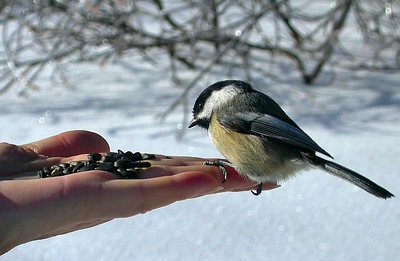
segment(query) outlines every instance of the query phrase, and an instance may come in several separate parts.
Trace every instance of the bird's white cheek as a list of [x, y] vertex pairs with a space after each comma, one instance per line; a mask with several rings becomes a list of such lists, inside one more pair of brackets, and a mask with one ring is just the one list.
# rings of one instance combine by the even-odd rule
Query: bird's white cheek
[[211, 95], [206, 101], [202, 110], [197, 116], [200, 119], [208, 119], [212, 116], [213, 112], [216, 109], [226, 104], [239, 94], [240, 94], [241, 90], [235, 86], [231, 85], [217, 91], [213, 91]]

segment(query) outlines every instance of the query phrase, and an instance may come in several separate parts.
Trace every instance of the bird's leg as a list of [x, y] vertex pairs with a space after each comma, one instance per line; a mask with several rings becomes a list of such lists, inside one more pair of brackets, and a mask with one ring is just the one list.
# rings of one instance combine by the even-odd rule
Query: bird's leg
[[[203, 165], [216, 166], [220, 169], [224, 177], [223, 182], [223, 183], [226, 182], [228, 174], [228, 170], [227, 172], [225, 165], [226, 166], [230, 164], [227, 162], [222, 161], [218, 160], [214, 160], [216, 161], [205, 161], [203, 164]], [[260, 195], [263, 189], [263, 184], [261, 181], [257, 186], [256, 190], [251, 190], [251, 193], [256, 196]]]
[[227, 165], [229, 165], [226, 162], [218, 160], [214, 160], [216, 161], [206, 161], [202, 164], [204, 165], [217, 166], [221, 171], [224, 177], [223, 182], [223, 183], [226, 182], [228, 174], [228, 172], [225, 167]]
[[257, 185], [257, 189], [255, 190], [251, 190], [251, 193], [256, 196], [260, 195], [263, 189], [263, 183], [261, 182]]

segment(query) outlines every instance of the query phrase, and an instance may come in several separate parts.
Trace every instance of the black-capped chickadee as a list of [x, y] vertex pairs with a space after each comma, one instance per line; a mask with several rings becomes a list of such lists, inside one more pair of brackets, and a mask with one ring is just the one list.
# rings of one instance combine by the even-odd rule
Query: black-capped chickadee
[[331, 158], [334, 158], [315, 142], [292, 120], [288, 116], [275, 101], [268, 96], [258, 91], [254, 90], [250, 84], [242, 81], [234, 80], [225, 80], [213, 84], [205, 89], [196, 100], [193, 109], [193, 119], [190, 124], [189, 128], [197, 125], [208, 130], [214, 144], [240, 174], [254, 181], [259, 182], [256, 192], [251, 191], [256, 195], [261, 194], [263, 182], [276, 182], [287, 179], [299, 171], [306, 170], [312, 167], [317, 167], [327, 172], [350, 182], [370, 193], [378, 197], [386, 199], [395, 195], [365, 177], [345, 167], [315, 155], [319, 153]]

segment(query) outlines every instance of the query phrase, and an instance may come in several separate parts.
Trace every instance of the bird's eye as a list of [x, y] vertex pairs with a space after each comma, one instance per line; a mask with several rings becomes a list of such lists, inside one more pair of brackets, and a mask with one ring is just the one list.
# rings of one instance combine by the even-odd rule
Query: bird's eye
[[201, 110], [203, 108], [204, 104], [203, 102], [199, 102], [195, 107], [199, 110]]

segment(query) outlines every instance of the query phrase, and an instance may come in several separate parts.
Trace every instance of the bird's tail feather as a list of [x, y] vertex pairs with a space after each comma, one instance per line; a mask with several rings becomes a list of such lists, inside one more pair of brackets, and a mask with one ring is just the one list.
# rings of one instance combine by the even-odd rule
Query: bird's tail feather
[[308, 155], [304, 155], [309, 161], [311, 164], [316, 166], [326, 171], [331, 174], [348, 181], [368, 192], [376, 196], [377, 197], [385, 199], [390, 198], [395, 196], [384, 188], [378, 185], [372, 181], [365, 177], [341, 165], [331, 161], [322, 158], [315, 155], [311, 155], [307, 154]]

